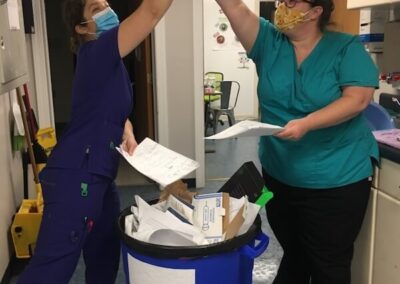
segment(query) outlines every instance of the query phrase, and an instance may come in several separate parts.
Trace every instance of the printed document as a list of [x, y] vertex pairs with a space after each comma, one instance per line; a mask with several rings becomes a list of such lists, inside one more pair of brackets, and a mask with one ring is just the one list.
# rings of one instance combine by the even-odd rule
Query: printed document
[[199, 163], [171, 150], [159, 144], [148, 138], [139, 144], [135, 150], [133, 155], [131, 156], [121, 148], [116, 148], [127, 161], [137, 170], [146, 176], [155, 181], [164, 187], [182, 178], [198, 168], [199, 167]]
[[253, 121], [245, 120], [233, 125], [225, 130], [221, 132], [211, 136], [205, 137], [205, 139], [223, 139], [236, 137], [253, 136], [265, 136], [272, 135], [284, 129], [279, 126], [263, 123], [257, 121]]

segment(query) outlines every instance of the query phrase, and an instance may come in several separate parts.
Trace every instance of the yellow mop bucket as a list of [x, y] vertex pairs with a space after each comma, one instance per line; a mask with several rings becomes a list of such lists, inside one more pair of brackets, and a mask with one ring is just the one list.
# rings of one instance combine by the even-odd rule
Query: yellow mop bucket
[[[15, 216], [14, 220], [11, 227], [11, 233], [17, 258], [30, 258], [33, 254], [36, 246], [36, 242], [42, 218], [43, 212], [43, 200], [39, 201], [38, 199], [24, 199], [19, 210]], [[36, 184], [36, 190], [41, 192], [41, 188], [40, 184]]]
[[29, 155], [34, 176], [36, 193], [36, 199], [24, 199], [15, 217], [11, 226], [11, 233], [17, 258], [28, 258], [33, 255], [36, 245], [37, 238], [43, 214], [43, 206], [44, 206], [41, 186], [39, 182], [38, 173], [46, 164], [36, 164], [36, 162], [34, 154], [28, 126], [27, 119], [23, 106], [22, 96], [19, 88], [17, 88], [17, 96], [22, 115], [25, 133], [25, 137], [27, 141]]
[[57, 143], [55, 131], [52, 127], [47, 127], [49, 128], [42, 128], [37, 131], [36, 136], [38, 143], [44, 148], [46, 152], [49, 152], [56, 144]]

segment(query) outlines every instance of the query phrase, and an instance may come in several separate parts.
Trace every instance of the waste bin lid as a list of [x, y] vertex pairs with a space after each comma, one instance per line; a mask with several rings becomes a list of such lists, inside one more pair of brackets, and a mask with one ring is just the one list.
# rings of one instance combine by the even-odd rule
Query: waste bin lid
[[161, 258], [201, 257], [215, 254], [219, 254], [233, 251], [251, 242], [257, 236], [261, 229], [256, 222], [250, 228], [247, 233], [225, 241], [209, 245], [193, 246], [182, 246], [178, 247], [174, 246], [166, 246], [144, 242], [133, 238], [125, 234], [125, 217], [131, 214], [130, 206], [122, 211], [118, 219], [118, 230], [123, 243], [132, 250], [142, 254], [154, 257]]

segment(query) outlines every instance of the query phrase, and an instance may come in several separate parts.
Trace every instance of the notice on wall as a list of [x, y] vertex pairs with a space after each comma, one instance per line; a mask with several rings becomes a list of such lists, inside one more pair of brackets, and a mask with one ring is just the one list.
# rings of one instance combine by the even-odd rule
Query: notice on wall
[[20, 30], [19, 8], [18, 1], [16, 0], [8, 0], [7, 3], [7, 7], [9, 22], [9, 26], [10, 30]]

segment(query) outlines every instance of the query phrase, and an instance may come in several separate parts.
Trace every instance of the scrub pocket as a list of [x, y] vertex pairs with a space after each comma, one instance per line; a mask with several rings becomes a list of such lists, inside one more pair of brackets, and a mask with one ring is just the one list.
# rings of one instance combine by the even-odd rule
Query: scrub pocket
[[84, 171], [65, 169], [46, 169], [41, 175], [41, 180], [44, 202], [44, 212], [35, 253], [44, 256], [51, 257], [61, 256], [75, 252], [80, 251], [85, 242], [86, 237], [90, 232], [101, 212], [103, 204], [103, 197], [109, 185], [109, 180], [88, 173]]

